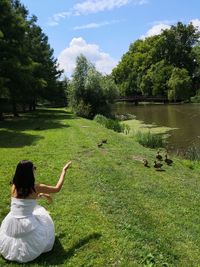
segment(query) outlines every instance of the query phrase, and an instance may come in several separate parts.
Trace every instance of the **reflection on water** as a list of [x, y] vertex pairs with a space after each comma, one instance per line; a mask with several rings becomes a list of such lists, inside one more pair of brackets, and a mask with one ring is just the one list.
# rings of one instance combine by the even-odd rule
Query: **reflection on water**
[[196, 145], [200, 145], [200, 104], [179, 104], [175, 105], [171, 104], [166, 105], [162, 104], [141, 104], [136, 106], [132, 103], [116, 103], [113, 107], [113, 112], [116, 114], [124, 114], [128, 113], [136, 115], [136, 119], [144, 121], [144, 123], [151, 124], [153, 123], [159, 126], [165, 126], [174, 128], [178, 128], [178, 129], [171, 131], [171, 135], [168, 139], [168, 149], [175, 151], [187, 150], [189, 146], [196, 144]]

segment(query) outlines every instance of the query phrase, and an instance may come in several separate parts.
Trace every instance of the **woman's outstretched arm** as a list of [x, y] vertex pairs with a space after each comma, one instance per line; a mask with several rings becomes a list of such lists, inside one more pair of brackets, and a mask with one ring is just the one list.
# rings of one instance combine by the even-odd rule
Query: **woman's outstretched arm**
[[63, 168], [59, 179], [56, 185], [54, 186], [47, 185], [43, 184], [36, 184], [35, 187], [36, 191], [38, 194], [41, 193], [56, 193], [60, 191], [64, 182], [65, 176], [66, 173], [69, 167], [72, 163], [70, 160]]

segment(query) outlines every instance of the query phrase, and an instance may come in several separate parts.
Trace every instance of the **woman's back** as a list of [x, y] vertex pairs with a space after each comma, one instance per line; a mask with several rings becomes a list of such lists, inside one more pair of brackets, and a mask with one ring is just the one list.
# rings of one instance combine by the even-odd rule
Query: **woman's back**
[[11, 199], [11, 206], [10, 211], [13, 216], [17, 218], [24, 217], [32, 216], [34, 208], [36, 205], [37, 204], [35, 199], [21, 199], [13, 197]]

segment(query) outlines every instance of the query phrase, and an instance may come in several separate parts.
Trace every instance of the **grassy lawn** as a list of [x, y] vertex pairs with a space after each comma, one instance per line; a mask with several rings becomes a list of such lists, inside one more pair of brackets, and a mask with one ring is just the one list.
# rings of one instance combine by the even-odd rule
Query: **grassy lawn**
[[[1, 193], [0, 212], [0, 223], [9, 210], [10, 200], [10, 190], [9, 183], [19, 160], [26, 159], [32, 160], [37, 167], [37, 181], [52, 184], [56, 183], [65, 162], [71, 159], [73, 164], [68, 173], [61, 192], [53, 196], [54, 200], [51, 205], [40, 199], [40, 204], [44, 206], [50, 213], [54, 221], [56, 230], [56, 241], [52, 251], [42, 255], [34, 261], [28, 264], [9, 263], [0, 257], [0, 266], [14, 267], [19, 266], [88, 266], [122, 266], [126, 267], [149, 266], [171, 266], [196, 267], [200, 265], [200, 169], [198, 164], [192, 165], [175, 158], [173, 166], [164, 166], [164, 171], [156, 171], [152, 166], [157, 151], [143, 148], [131, 138], [114, 132], [105, 128], [93, 121], [75, 117], [65, 109], [41, 109], [35, 113], [24, 115], [16, 119], [11, 119], [0, 123], [0, 189]], [[146, 169], [140, 161], [133, 160], [137, 157], [143, 157], [149, 160], [151, 167]], [[100, 140], [107, 138], [108, 143], [99, 148], [97, 144]]]

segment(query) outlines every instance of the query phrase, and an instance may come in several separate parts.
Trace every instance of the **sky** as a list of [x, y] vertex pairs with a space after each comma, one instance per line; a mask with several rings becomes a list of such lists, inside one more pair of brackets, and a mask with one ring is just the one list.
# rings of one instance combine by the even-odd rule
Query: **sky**
[[128, 51], [130, 44], [139, 39], [161, 33], [162, 29], [166, 29], [180, 21], [186, 24], [191, 22], [200, 29], [200, 0], [73, 0], [20, 0], [26, 6], [29, 11], [30, 15], [35, 14], [38, 19], [38, 24], [49, 38], [49, 42], [54, 51], [54, 55], [58, 60], [59, 68], [64, 69], [66, 76], [70, 77], [74, 69], [77, 56], [82, 54], [95, 65], [97, 70], [105, 74], [111, 73], [112, 69], [117, 65], [124, 53]]

